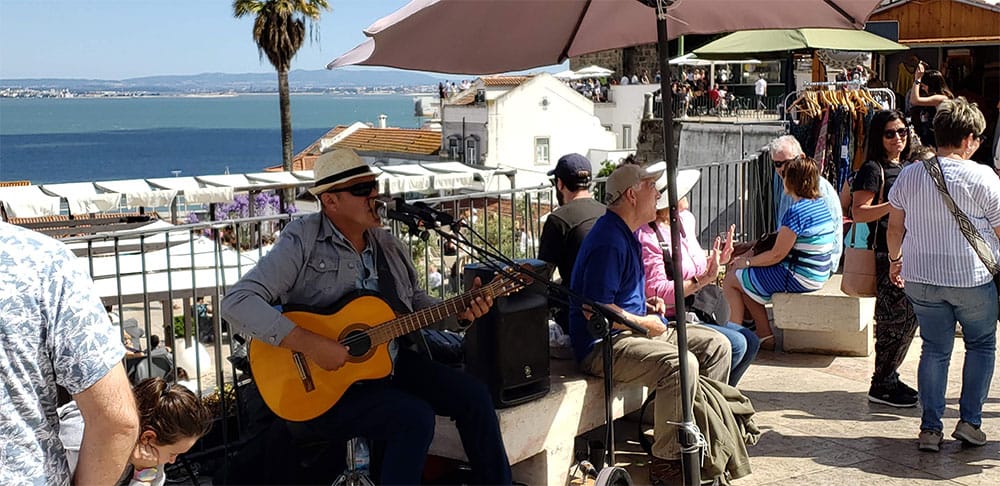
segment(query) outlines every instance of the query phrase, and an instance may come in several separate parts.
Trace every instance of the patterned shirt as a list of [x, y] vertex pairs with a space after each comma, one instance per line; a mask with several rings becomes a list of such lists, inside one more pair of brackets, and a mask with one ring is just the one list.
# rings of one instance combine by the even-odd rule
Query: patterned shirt
[[[935, 184], [921, 162], [915, 162], [903, 169], [889, 193], [889, 201], [892, 206], [905, 211], [905, 235], [902, 246], [903, 261], [902, 274], [903, 280], [932, 285], [967, 288], [986, 284], [992, 277], [961, 232], [953, 215], [945, 204]], [[940, 157], [940, 161], [947, 188], [955, 203], [965, 213], [989, 246], [995, 257], [1000, 245], [993, 228], [1000, 226], [1000, 184], [995, 173], [987, 166], [971, 161], [963, 161]]]
[[0, 478], [2, 485], [65, 485], [70, 483], [71, 475], [63, 447], [58, 437], [57, 383], [73, 395], [83, 392], [103, 377], [122, 360], [125, 350], [118, 333], [111, 323], [82, 264], [63, 244], [35, 232], [0, 222], [0, 367], [3, 385], [0, 389]]

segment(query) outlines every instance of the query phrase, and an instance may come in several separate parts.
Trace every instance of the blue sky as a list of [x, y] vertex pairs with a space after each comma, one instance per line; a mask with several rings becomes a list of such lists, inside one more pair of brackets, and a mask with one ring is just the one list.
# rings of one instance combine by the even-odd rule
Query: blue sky
[[[153, 75], [171, 74], [274, 72], [266, 58], [261, 61], [252, 38], [252, 18], [234, 19], [230, 0], [0, 0], [0, 78], [83, 78], [116, 79]], [[306, 42], [293, 61], [292, 69], [323, 69], [328, 62], [365, 40], [363, 29], [378, 19], [405, 5], [408, 0], [330, 0], [332, 10], [324, 13], [319, 24], [319, 42]]]

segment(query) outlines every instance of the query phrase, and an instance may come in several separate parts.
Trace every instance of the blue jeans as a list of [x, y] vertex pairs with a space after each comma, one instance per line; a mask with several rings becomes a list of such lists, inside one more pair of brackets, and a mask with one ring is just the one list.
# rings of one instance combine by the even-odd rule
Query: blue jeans
[[374, 440], [384, 440], [386, 444], [379, 484], [420, 484], [426, 455], [434, 435], [435, 415], [449, 416], [455, 421], [466, 453], [478, 484], [511, 484], [511, 472], [491, 397], [486, 387], [473, 376], [429, 359], [408, 349], [400, 349], [391, 378], [352, 385], [330, 411], [310, 421], [290, 424], [290, 428], [298, 438], [321, 437], [328, 440], [343, 441], [359, 436]]
[[919, 324], [920, 334], [923, 342], [918, 370], [918, 384], [922, 413], [921, 430], [943, 431], [941, 418], [944, 413], [949, 364], [954, 343], [956, 321], [962, 324], [963, 336], [966, 352], [963, 368], [961, 396], [959, 402], [961, 420], [978, 427], [982, 421], [982, 407], [988, 394], [994, 368], [998, 309], [998, 298], [992, 281], [984, 285], [968, 288], [946, 287], [907, 282], [905, 288], [906, 294], [911, 302]]
[[730, 376], [728, 385], [735, 387], [741, 378], [757, 355], [760, 348], [760, 340], [755, 332], [738, 324], [730, 323], [723, 325], [718, 325], [703, 323], [704, 326], [711, 328], [721, 333], [730, 341], [732, 348], [732, 362]]

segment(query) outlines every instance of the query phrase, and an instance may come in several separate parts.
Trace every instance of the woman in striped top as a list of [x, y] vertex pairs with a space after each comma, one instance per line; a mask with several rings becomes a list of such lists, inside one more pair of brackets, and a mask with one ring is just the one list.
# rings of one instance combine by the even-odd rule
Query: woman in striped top
[[842, 223], [836, 220], [821, 197], [819, 186], [819, 168], [815, 162], [804, 156], [799, 156], [784, 163], [784, 190], [794, 200], [783, 217], [776, 241], [772, 249], [753, 256], [735, 258], [729, 266], [723, 287], [731, 312], [730, 321], [743, 322], [747, 310], [758, 324], [758, 331], [770, 328], [759, 324], [768, 322], [764, 305], [777, 292], [802, 293], [818, 290], [828, 280], [836, 265], [831, 259], [836, 243], [836, 226]]
[[[945, 394], [948, 384], [948, 368], [955, 340], [956, 322], [961, 322], [965, 352], [959, 408], [960, 420], [951, 436], [969, 445], [981, 446], [987, 443], [986, 433], [981, 429], [983, 404], [987, 398], [994, 370], [998, 305], [996, 289], [991, 273], [983, 258], [996, 262], [1000, 246], [1000, 182], [991, 168], [968, 159], [980, 146], [986, 125], [984, 117], [975, 105], [961, 97], [940, 103], [934, 119], [934, 130], [938, 145], [937, 156], [926, 166], [921, 160], [903, 168], [889, 193], [890, 210], [887, 234], [891, 279], [904, 289], [918, 321], [922, 343], [918, 374], [919, 399], [922, 409], [918, 449], [937, 452], [943, 439], [942, 417], [946, 407]], [[954, 204], [968, 219], [969, 227], [960, 226], [927, 167], [942, 174], [943, 182]], [[973, 248], [968, 239], [978, 240], [982, 245], [982, 257]]]

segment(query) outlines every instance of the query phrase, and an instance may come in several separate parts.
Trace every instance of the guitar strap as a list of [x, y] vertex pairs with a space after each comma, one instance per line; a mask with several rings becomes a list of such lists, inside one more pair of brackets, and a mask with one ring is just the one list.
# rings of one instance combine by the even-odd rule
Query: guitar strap
[[[396, 315], [403, 315], [411, 312], [399, 298], [395, 290], [395, 281], [396, 277], [391, 272], [385, 257], [386, 249], [380, 248], [376, 248], [376, 269], [378, 277], [378, 284], [380, 297], [389, 305]], [[412, 348], [419, 352], [424, 353], [433, 360], [430, 348], [423, 333], [418, 330], [417, 332], [412, 332], [398, 338], [399, 344], [402, 347]]]

